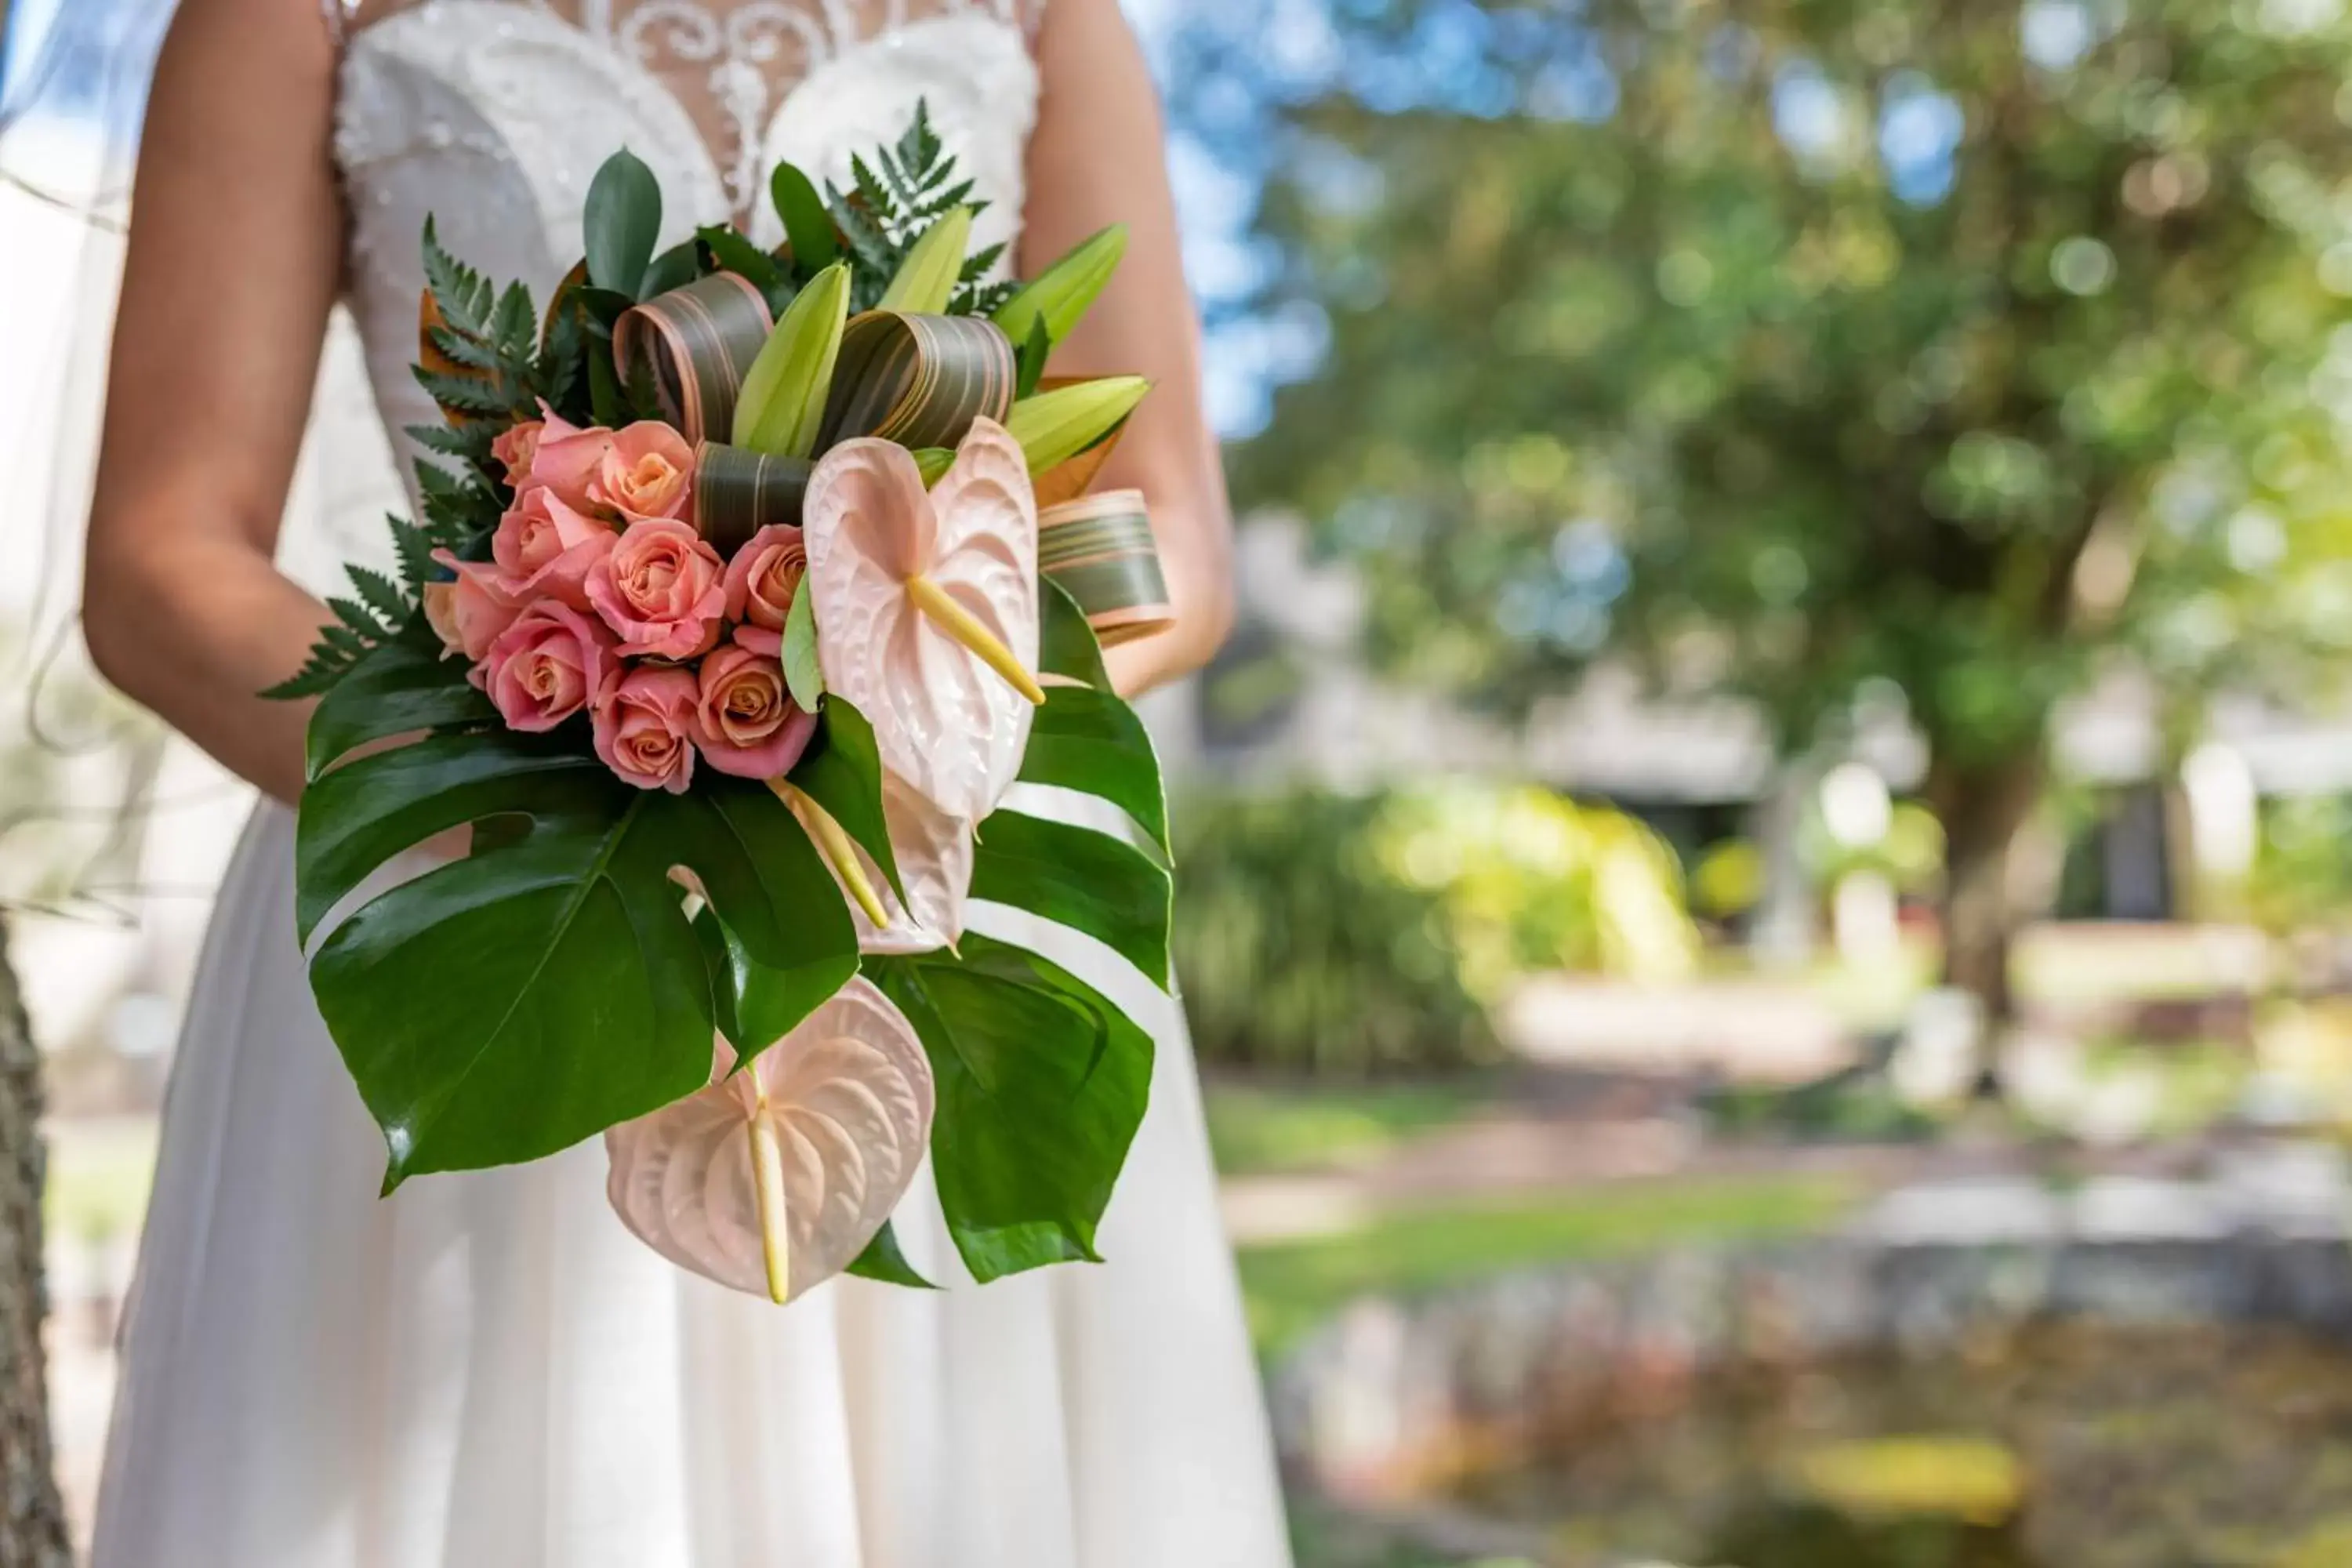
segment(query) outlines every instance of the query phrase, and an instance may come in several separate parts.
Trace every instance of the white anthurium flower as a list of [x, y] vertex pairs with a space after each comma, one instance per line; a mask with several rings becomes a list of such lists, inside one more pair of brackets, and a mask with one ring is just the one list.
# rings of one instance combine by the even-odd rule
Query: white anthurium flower
[[792, 1032], [731, 1076], [732, 1054], [719, 1042], [711, 1085], [665, 1109], [607, 1131], [609, 1202], [630, 1231], [672, 1263], [732, 1289], [785, 1302], [848, 1268], [877, 1233], [915, 1178], [927, 1147], [935, 1105], [929, 1064], [910, 1024], [871, 982], [855, 977]]
[[824, 688], [854, 704], [871, 723], [883, 763], [940, 812], [974, 823], [992, 810], [1019, 769], [1036, 705], [1045, 700], [1034, 674], [1039, 650], [1036, 509], [1024, 454], [1003, 427], [985, 418], [975, 421], [945, 475], [927, 492], [913, 456], [893, 442], [865, 438], [844, 442], [826, 453], [812, 475], [804, 499], [803, 526]]

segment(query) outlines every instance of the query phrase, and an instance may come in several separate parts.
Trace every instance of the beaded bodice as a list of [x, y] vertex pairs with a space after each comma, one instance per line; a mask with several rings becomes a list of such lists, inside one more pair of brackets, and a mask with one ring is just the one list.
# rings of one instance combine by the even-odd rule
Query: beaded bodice
[[[581, 218], [588, 184], [600, 163], [625, 145], [652, 167], [666, 198], [660, 244], [677, 243], [700, 225], [735, 219], [763, 245], [781, 239], [781, 226], [765, 197], [766, 173], [781, 159], [845, 186], [851, 155], [897, 139], [919, 100], [990, 206], [975, 226], [975, 245], [1014, 238], [1023, 196], [1023, 160], [1039, 91], [1028, 36], [1042, 0], [324, 0], [342, 49], [334, 149], [349, 209], [346, 302], [357, 324], [372, 401], [405, 468], [404, 426], [438, 417], [411, 376], [422, 274], [418, 236], [429, 214], [446, 247], [495, 279], [522, 279], [541, 301], [581, 251]], [[331, 578], [334, 558], [379, 558], [390, 546], [374, 505], [319, 508], [328, 537], [287, 540], [283, 559], [299, 579]], [[355, 411], [335, 406], [336, 355], [331, 350], [318, 415], [325, 437]]]

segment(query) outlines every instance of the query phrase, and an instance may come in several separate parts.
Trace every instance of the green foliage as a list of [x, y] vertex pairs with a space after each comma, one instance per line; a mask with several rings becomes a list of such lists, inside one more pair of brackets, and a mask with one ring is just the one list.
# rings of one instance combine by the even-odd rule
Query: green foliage
[[1207, 1060], [1332, 1074], [1448, 1067], [1493, 1059], [1497, 1049], [1490, 1011], [1521, 975], [1550, 969], [1584, 969], [1657, 976], [1682, 973], [1696, 951], [1671, 856], [1647, 829], [1611, 810], [1580, 807], [1544, 793], [1447, 781], [1391, 795], [1357, 797], [1299, 790], [1264, 798], [1213, 796], [1191, 801], [1178, 817], [1185, 892], [1177, 908], [1177, 952], [1198, 1047]]
[[2266, 929], [2284, 934], [2339, 925], [2352, 909], [2352, 799], [2335, 795], [2288, 798], [2263, 803], [2254, 863], [2242, 893], [2249, 913]]
[[598, 287], [639, 299], [661, 225], [662, 197], [657, 181], [645, 163], [625, 149], [604, 161], [592, 180], [583, 208], [584, 249], [589, 280]]
[[[390, 858], [441, 832], [483, 820], [523, 819], [530, 830], [476, 843], [470, 855], [375, 897], [325, 939], [310, 972], [320, 1011], [389, 1146], [387, 1188], [419, 1172], [475, 1168], [541, 1157], [694, 1091], [709, 1079], [713, 1026], [723, 1017], [744, 1050], [773, 1041], [858, 970], [855, 930], [822, 862], [784, 805], [757, 784], [716, 779], [683, 796], [632, 789], [570, 736], [531, 737], [496, 731], [427, 740], [350, 762], [313, 781], [301, 798], [297, 878], [299, 933], [306, 943], [330, 909]], [[734, 963], [709, 964], [670, 873], [676, 864], [694, 870]]]
[[[1757, 700], [1794, 744], [1840, 731], [1858, 700], [1897, 692], [1943, 766], [1983, 767], [2038, 748], [2053, 707], [2114, 656], [2139, 661], [2177, 690], [2225, 680], [2300, 694], [2344, 662], [2352, 518], [2338, 414], [2352, 357], [2339, 181], [2352, 151], [2343, 108], [2352, 17], [2193, 0], [2084, 9], [2087, 47], [2072, 61], [2030, 59], [2017, 7], [1888, 3], [1769, 7], [1599, 0], [1537, 28], [1532, 14], [1487, 7], [1486, 70], [1518, 113], [1375, 112], [1338, 89], [1297, 104], [1261, 222], [1287, 258], [1266, 305], [1301, 300], [1328, 316], [1328, 354], [1314, 377], [1278, 397], [1271, 427], [1238, 455], [1239, 498], [1303, 508], [1369, 574], [1375, 650], [1391, 670], [1516, 712], [1611, 651], [1640, 656], [1668, 685], [1734, 690]], [[1411, 37], [1436, 0], [1336, 12], [1343, 51]], [[1529, 111], [1563, 76], [1600, 87], [1571, 117]], [[1882, 127], [1948, 128], [1949, 164]]]
[[1829, 1226], [1853, 1206], [1857, 1193], [1846, 1178], [1782, 1175], [1609, 1186], [1488, 1205], [1402, 1212], [1344, 1236], [1244, 1248], [1238, 1260], [1253, 1331], [1263, 1350], [1278, 1351], [1354, 1299], [1371, 1292], [1424, 1290], [1538, 1265], [1653, 1251], [1664, 1246], [1804, 1234]]
[[[961, 205], [976, 217], [988, 204], [971, 200], [973, 181], [959, 177], [955, 161], [931, 126], [927, 104], [919, 101], [908, 130], [894, 146], [878, 150], [872, 158], [852, 157], [853, 184], [848, 193], [826, 184], [826, 209], [852, 263], [852, 313], [876, 308], [926, 232]], [[1012, 296], [1013, 285], [986, 279], [1004, 251], [1001, 245], [989, 247], [963, 261], [948, 314], [991, 314]], [[793, 209], [785, 207], [784, 174], [778, 170], [778, 201], [790, 225]], [[803, 205], [796, 188], [789, 194], [795, 208]], [[803, 210], [803, 226], [814, 228]]]
[[1381, 862], [1372, 844], [1381, 802], [1300, 790], [1264, 798], [1213, 797], [1189, 799], [1176, 817], [1186, 891], [1176, 910], [1175, 947], [1196, 1047], [1202, 1060], [1341, 1075], [1486, 1061], [1497, 1054], [1496, 1037], [1485, 1010], [1466, 989], [1434, 895], [1402, 882]]

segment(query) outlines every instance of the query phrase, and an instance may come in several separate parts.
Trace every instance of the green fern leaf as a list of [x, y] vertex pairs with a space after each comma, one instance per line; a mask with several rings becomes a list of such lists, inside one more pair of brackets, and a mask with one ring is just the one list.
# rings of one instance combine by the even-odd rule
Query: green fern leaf
[[427, 283], [446, 320], [457, 329], [479, 336], [486, 332], [492, 306], [492, 286], [477, 272], [445, 251], [438, 243], [433, 221], [428, 217], [423, 234], [424, 266]]
[[347, 567], [347, 573], [362, 604], [389, 627], [397, 627], [416, 609], [415, 602], [391, 577], [373, 569], [354, 564]]

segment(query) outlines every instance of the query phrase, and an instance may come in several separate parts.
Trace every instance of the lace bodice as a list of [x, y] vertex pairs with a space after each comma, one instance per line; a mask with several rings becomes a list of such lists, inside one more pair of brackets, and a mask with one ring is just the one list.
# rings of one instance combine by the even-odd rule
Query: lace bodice
[[1014, 238], [1023, 198], [1023, 160], [1039, 89], [1028, 40], [1043, 0], [322, 0], [342, 52], [334, 151], [350, 216], [346, 305], [358, 328], [363, 375], [348, 344], [331, 342], [312, 442], [339, 455], [310, 465], [327, 495], [290, 514], [280, 560], [306, 584], [332, 585], [338, 559], [379, 559], [390, 550], [380, 510], [404, 503], [387, 479], [361, 482], [348, 458], [353, 436], [380, 419], [404, 471], [410, 447], [400, 429], [438, 416], [411, 377], [422, 277], [418, 235], [430, 214], [446, 247], [496, 279], [522, 279], [541, 302], [581, 250], [581, 215], [590, 177], [604, 160], [625, 144], [654, 169], [666, 200], [660, 244], [677, 242], [701, 224], [738, 220], [763, 245], [782, 238], [764, 191], [767, 170], [788, 158], [819, 179], [847, 184], [851, 155], [896, 139], [919, 99], [990, 205], [975, 226], [975, 245]]

